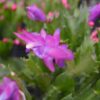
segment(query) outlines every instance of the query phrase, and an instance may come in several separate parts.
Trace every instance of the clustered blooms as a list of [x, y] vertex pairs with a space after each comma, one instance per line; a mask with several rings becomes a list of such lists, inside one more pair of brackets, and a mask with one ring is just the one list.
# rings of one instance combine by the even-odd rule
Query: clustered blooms
[[[19, 40], [18, 39], [14, 39], [12, 42], [14, 43], [12, 44], [19, 45], [21, 44]], [[5, 37], [5, 38], [2, 39], [3, 44], [4, 43], [8, 43], [10, 40], [10, 39]]]
[[4, 9], [7, 10], [16, 11], [17, 9], [17, 4], [15, 3], [13, 3], [10, 7], [7, 2], [6, 4], [5, 2], [4, 7]]
[[52, 22], [52, 21], [54, 18], [54, 13], [53, 12], [49, 12], [47, 16], [47, 22]]
[[37, 56], [43, 60], [45, 64], [49, 69], [52, 72], [56, 71], [55, 70], [54, 64], [58, 64], [60, 66], [58, 67], [63, 67], [64, 65], [64, 61], [67, 60], [73, 60], [74, 56], [71, 50], [70, 50], [67, 48], [69, 47], [64, 44], [60, 44], [60, 29], [58, 29], [55, 31], [53, 36], [46, 33], [47, 32], [43, 29], [39, 32], [41, 33], [37, 33], [35, 32], [31, 33], [26, 31], [23, 31], [22, 34], [16, 33], [14, 34], [18, 37], [26, 42], [26, 47], [29, 51], [31, 49], [36, 55]]
[[59, 12], [55, 11], [54, 12], [50, 11], [47, 16], [47, 18], [46, 22], [48, 22], [48, 23], [53, 21], [54, 19], [59, 17]]
[[99, 26], [98, 28], [94, 26], [94, 25], [98, 23], [100, 19], [100, 3], [92, 7], [90, 7], [89, 12], [88, 23], [90, 27], [94, 27], [94, 29], [91, 34], [90, 38], [94, 43], [98, 43], [99, 42], [99, 38], [98, 35], [100, 31], [100, 30]]
[[[10, 12], [15, 12], [16, 11], [18, 7], [17, 8], [18, 4], [13, 2], [9, 0], [0, 0], [0, 4], [3, 4], [1, 5], [0, 5], [1, 9], [0, 7], [0, 21], [3, 21], [5, 18], [6, 17], [4, 13], [3, 12], [7, 10], [12, 11]], [[10, 1], [11, 3], [12, 4], [9, 3]]]
[[28, 16], [31, 20], [45, 22], [46, 20], [46, 16], [44, 12], [39, 8], [35, 5], [30, 5], [32, 6], [28, 6], [27, 9], [27, 14]]
[[99, 19], [100, 19], [100, 3], [90, 8], [88, 21], [90, 26], [94, 26], [96, 20]]
[[91, 34], [90, 38], [94, 43], [98, 43], [100, 41], [98, 35], [100, 31], [100, 28], [96, 28]]
[[13, 81], [10, 79], [6, 77], [5, 78], [4, 76], [3, 81], [0, 85], [0, 100], [21, 100], [20, 97], [20, 92], [18, 91], [20, 91], [18, 86], [17, 85], [15, 81]]

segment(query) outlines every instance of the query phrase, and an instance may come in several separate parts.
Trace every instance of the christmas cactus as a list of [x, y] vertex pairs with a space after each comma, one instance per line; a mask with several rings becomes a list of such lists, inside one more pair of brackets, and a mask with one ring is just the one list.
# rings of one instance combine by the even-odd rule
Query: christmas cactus
[[100, 35], [99, 37], [100, 31], [100, 1], [84, 0], [0, 0], [0, 100], [100, 100]]

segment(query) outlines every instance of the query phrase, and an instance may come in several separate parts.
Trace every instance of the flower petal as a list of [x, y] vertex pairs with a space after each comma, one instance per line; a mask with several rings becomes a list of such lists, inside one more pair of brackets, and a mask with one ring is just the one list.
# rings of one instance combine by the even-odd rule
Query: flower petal
[[52, 56], [53, 58], [57, 59], [61, 59], [72, 60], [74, 57], [72, 51], [68, 49], [64, 50], [63, 48], [59, 47], [55, 48], [53, 48], [49, 50], [48, 54]]
[[90, 7], [89, 12], [89, 23], [91, 21], [95, 22], [97, 18], [100, 18], [100, 3], [92, 7]]
[[43, 28], [40, 32], [41, 36], [45, 39], [46, 37], [46, 32]]
[[55, 43], [58, 45], [60, 41], [60, 29], [59, 28], [54, 32], [54, 36], [53, 36], [55, 40]]
[[[12, 81], [8, 78], [4, 77], [2, 84], [4, 85], [2, 88], [2, 92], [0, 94], [0, 100], [9, 100], [7, 99], [11, 100], [19, 100], [20, 96], [19, 91], [18, 93], [19, 89], [15, 81]], [[16, 92], [17, 94], [15, 97]], [[14, 99], [12, 99], [12, 98], [13, 98]], [[16, 98], [18, 99], [15, 99]]]
[[55, 69], [53, 62], [53, 59], [49, 57], [45, 58], [43, 60], [45, 64], [52, 73], [53, 71], [54, 73]]
[[37, 56], [40, 58], [43, 58], [44, 56], [45, 51], [44, 53], [44, 47], [42, 46], [38, 46], [40, 47], [36, 47], [32, 49], [36, 55]]
[[14, 32], [15, 35], [19, 38], [23, 40], [27, 43], [31, 42], [33, 41], [29, 39], [25, 34], [21, 34]]
[[32, 5], [26, 8], [27, 9], [27, 13], [28, 17], [32, 20], [38, 21], [42, 21], [42, 22], [46, 21], [46, 16], [44, 12], [39, 8], [35, 5]]
[[61, 68], [65, 66], [64, 60], [62, 59], [56, 59], [56, 65], [57, 63], [60, 68]]

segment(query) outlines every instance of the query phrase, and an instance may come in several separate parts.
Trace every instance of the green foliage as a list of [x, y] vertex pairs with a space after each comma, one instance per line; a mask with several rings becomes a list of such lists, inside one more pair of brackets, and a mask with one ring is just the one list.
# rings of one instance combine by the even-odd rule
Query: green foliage
[[7, 43], [4, 43], [0, 41], [0, 57], [5, 58], [9, 56], [11, 51], [12, 45], [11, 41]]

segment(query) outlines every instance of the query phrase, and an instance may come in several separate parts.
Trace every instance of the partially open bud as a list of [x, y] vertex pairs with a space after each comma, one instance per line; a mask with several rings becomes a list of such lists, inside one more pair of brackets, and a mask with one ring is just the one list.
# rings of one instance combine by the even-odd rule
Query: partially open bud
[[47, 16], [47, 22], [52, 22], [54, 18], [54, 13], [53, 12], [49, 12]]
[[94, 25], [94, 23], [95, 22], [91, 21], [87, 24], [91, 27], [95, 26]]
[[20, 43], [21, 42], [17, 39], [16, 39], [12, 42], [16, 45], [19, 45]]
[[14, 3], [11, 7], [12, 12], [13, 11], [16, 11], [17, 7], [17, 4]]
[[3, 38], [2, 42], [6, 43], [10, 40], [8, 38]]

